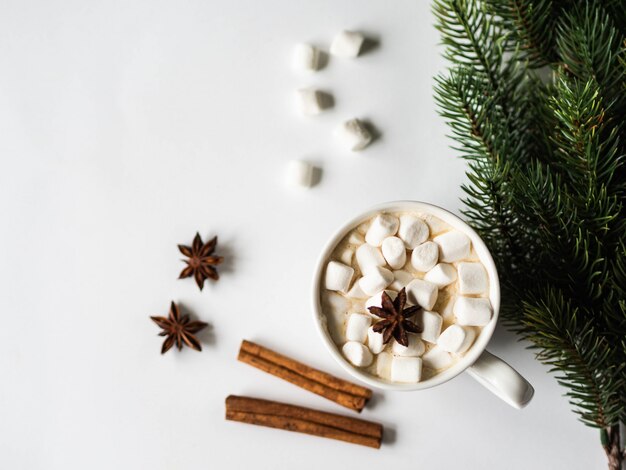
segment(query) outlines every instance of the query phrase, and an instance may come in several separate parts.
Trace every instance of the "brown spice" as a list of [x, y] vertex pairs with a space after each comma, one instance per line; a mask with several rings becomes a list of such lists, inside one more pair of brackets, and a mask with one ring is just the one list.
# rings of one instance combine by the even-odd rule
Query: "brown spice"
[[340, 405], [359, 412], [365, 407], [372, 395], [372, 391], [368, 389], [318, 370], [252, 342], [244, 340], [239, 351], [238, 360], [246, 363], [330, 400]]
[[421, 307], [415, 306], [404, 308], [407, 297], [405, 287], [398, 294], [393, 302], [386, 292], [382, 292], [382, 307], [369, 307], [369, 312], [383, 319], [373, 325], [374, 332], [383, 334], [383, 344], [387, 344], [392, 337], [400, 344], [404, 346], [408, 346], [408, 339], [407, 332], [421, 333], [424, 329], [408, 319], [417, 312]]
[[217, 243], [217, 235], [204, 245], [198, 232], [196, 233], [191, 247], [184, 245], [178, 245], [180, 252], [190, 259], [182, 261], [188, 264], [179, 275], [179, 279], [185, 278], [193, 276], [200, 290], [202, 290], [205, 280], [210, 278], [216, 281], [220, 278], [217, 271], [216, 266], [222, 263], [223, 257], [217, 256], [213, 256]]
[[153, 316], [149, 317], [163, 330], [158, 336], [167, 336], [162, 346], [161, 354], [165, 354], [175, 343], [179, 351], [184, 345], [201, 352], [201, 344], [194, 334], [206, 327], [207, 323], [199, 321], [190, 321], [189, 315], [180, 315], [179, 307], [172, 301], [168, 317], [161, 317]]
[[226, 419], [280, 429], [340, 440], [369, 447], [378, 448], [382, 445], [383, 425], [359, 419], [315, 410], [303, 407], [249, 397], [234, 396], [232, 395], [226, 398]]

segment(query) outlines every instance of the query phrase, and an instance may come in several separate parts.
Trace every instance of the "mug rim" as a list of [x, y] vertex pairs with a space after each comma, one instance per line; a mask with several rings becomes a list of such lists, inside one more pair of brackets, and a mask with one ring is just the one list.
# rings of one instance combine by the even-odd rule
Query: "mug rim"
[[[324, 246], [316, 262], [312, 286], [312, 310], [316, 328], [328, 350], [341, 367], [354, 377], [377, 389], [409, 391], [427, 389], [445, 383], [462, 373], [478, 359], [485, 349], [493, 334], [498, 320], [500, 304], [500, 284], [496, 266], [489, 250], [484, 242], [474, 229], [456, 215], [441, 207], [427, 202], [408, 200], [398, 200], [375, 205], [353, 217], [336, 229]], [[484, 326], [468, 352], [451, 367], [429, 379], [415, 383], [392, 382], [367, 373], [349, 363], [340, 352], [340, 348], [331, 338], [326, 326], [327, 319], [321, 307], [322, 277], [326, 264], [337, 245], [348, 233], [373, 215], [384, 212], [412, 212], [435, 216], [454, 228], [458, 229], [469, 236], [476, 254], [489, 274], [489, 297], [493, 311], [491, 320]]]

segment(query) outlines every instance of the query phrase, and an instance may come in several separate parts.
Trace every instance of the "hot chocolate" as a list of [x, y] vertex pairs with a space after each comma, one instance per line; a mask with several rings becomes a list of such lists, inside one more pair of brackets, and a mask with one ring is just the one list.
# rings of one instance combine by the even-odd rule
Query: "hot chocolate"
[[387, 212], [376, 214], [353, 229], [335, 246], [327, 263], [320, 294], [322, 308], [331, 338], [348, 362], [374, 376], [390, 382], [414, 383], [428, 379], [451, 367], [469, 350], [482, 329], [492, 318], [492, 309], [489, 299], [489, 280], [487, 272], [477, 256], [468, 235], [429, 214], [401, 212]]

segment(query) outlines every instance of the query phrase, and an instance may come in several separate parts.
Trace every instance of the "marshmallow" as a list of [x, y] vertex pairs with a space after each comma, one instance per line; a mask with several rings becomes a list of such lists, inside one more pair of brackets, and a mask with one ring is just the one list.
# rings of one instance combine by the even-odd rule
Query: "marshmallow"
[[370, 365], [373, 361], [373, 356], [369, 349], [363, 344], [359, 342], [353, 341], [348, 341], [343, 345], [342, 350], [343, 354], [350, 363], [357, 367], [366, 367]]
[[421, 358], [415, 357], [405, 357], [397, 356], [392, 358], [391, 369], [391, 380], [396, 382], [413, 383], [419, 382], [421, 378], [422, 361]]
[[346, 294], [347, 297], [353, 299], [365, 299], [369, 296], [368, 295], [364, 293], [360, 287], [359, 282], [359, 280], [356, 280], [352, 287]]
[[463, 262], [458, 264], [459, 284], [459, 292], [462, 294], [482, 294], [486, 292], [488, 288], [488, 277], [485, 268], [481, 263], [471, 262]]
[[365, 39], [363, 35], [357, 32], [346, 31], [342, 31], [334, 37], [330, 47], [330, 53], [335, 56], [346, 58], [354, 58], [358, 56]]
[[439, 255], [439, 250], [438, 245], [430, 241], [428, 241], [414, 248], [411, 257], [411, 265], [418, 271], [424, 272], [428, 271], [436, 265]]
[[366, 233], [365, 240], [369, 245], [380, 247], [385, 239], [396, 234], [399, 226], [399, 220], [394, 216], [386, 214], [380, 214], [374, 218]]
[[444, 369], [450, 367], [454, 361], [452, 356], [447, 352], [442, 349], [438, 346], [434, 346], [422, 356], [424, 366], [428, 367], [435, 370]]
[[455, 322], [454, 321], [454, 317], [453, 308], [456, 298], [454, 295], [451, 295], [449, 299], [447, 301], [444, 307], [440, 311], [440, 313], [445, 321], [451, 323]]
[[450, 326], [443, 331], [437, 341], [437, 345], [443, 350], [452, 353], [456, 353], [458, 354], [463, 353], [469, 349], [473, 342], [476, 336], [475, 331], [470, 327], [463, 327], [455, 324]]
[[425, 222], [415, 216], [405, 215], [400, 218], [400, 223], [398, 235], [403, 241], [407, 249], [413, 249], [427, 240], [429, 236], [429, 229]]
[[364, 274], [371, 269], [382, 266], [386, 264], [385, 260], [380, 250], [377, 248], [367, 244], [362, 244], [356, 251], [356, 258], [360, 271]]
[[382, 352], [385, 346], [383, 343], [383, 336], [382, 332], [380, 333], [374, 331], [373, 326], [368, 328], [367, 332], [368, 346], [371, 352], [375, 354], [378, 354]]
[[412, 334], [408, 334], [408, 346], [404, 346], [394, 340], [393, 343], [392, 350], [393, 354], [398, 356], [415, 357], [421, 356], [425, 351], [425, 345], [417, 335]]
[[390, 379], [391, 365], [393, 357], [389, 352], [383, 352], [377, 355], [376, 362], [376, 373], [380, 378]]
[[456, 281], [457, 277], [457, 271], [453, 266], [449, 264], [439, 263], [425, 274], [424, 280], [431, 282], [436, 285], [440, 288], [442, 288]]
[[293, 59], [293, 63], [294, 69], [301, 71], [312, 72], [318, 70], [320, 66], [320, 51], [315, 47], [309, 44], [301, 43], [294, 46]]
[[406, 264], [406, 251], [404, 243], [400, 238], [394, 237], [387, 237], [383, 242], [381, 247], [383, 255], [390, 267], [394, 269], [400, 269]]
[[346, 248], [340, 253], [339, 258], [341, 262], [347, 265], [351, 265], [354, 252], [351, 248]]
[[454, 304], [453, 311], [457, 319], [457, 324], [465, 326], [483, 326], [490, 322], [492, 312], [492, 308], [489, 300], [485, 298], [479, 298], [459, 297]]
[[299, 160], [292, 160], [287, 164], [285, 180], [288, 186], [295, 187], [310, 188], [313, 184], [314, 166], [307, 162]]
[[420, 336], [423, 340], [432, 343], [436, 343], [441, 331], [443, 320], [441, 316], [438, 313], [426, 310], [420, 310], [416, 316], [416, 323], [421, 326], [422, 326], [423, 330]]
[[349, 341], [353, 341], [364, 342], [367, 337], [367, 331], [371, 324], [371, 318], [369, 315], [357, 313], [351, 313], [348, 318], [346, 326], [346, 339]]
[[311, 88], [304, 88], [296, 91], [296, 106], [302, 114], [307, 116], [320, 114], [323, 110], [327, 108], [330, 97], [322, 91]]
[[387, 287], [394, 279], [393, 274], [387, 269], [380, 267], [374, 267], [367, 271], [367, 272], [359, 281], [359, 285], [363, 292], [369, 295], [374, 295]]
[[436, 285], [420, 279], [415, 279], [406, 286], [407, 297], [409, 302], [415, 305], [418, 305], [426, 309], [432, 309], [436, 302], [438, 295], [438, 290]]
[[357, 245], [359, 246], [364, 243], [364, 239], [363, 235], [355, 231], [354, 231], [349, 235], [348, 239], [348, 243], [353, 245]]
[[433, 235], [443, 232], [449, 229], [449, 226], [444, 222], [438, 218], [429, 214], [428, 214], [423, 217], [429, 228], [430, 234]]
[[386, 292], [393, 301], [397, 296], [397, 292], [390, 290], [385, 290], [379, 292], [373, 296], [368, 299], [365, 303], [365, 308], [369, 310], [369, 307], [382, 307], [382, 292]]
[[327, 264], [325, 279], [325, 289], [337, 291], [346, 292], [350, 286], [351, 281], [354, 273], [354, 269], [341, 263], [335, 261], [331, 261]]
[[399, 292], [402, 288], [406, 287], [407, 284], [413, 280], [413, 274], [403, 270], [393, 271], [394, 280], [390, 286], [390, 288], [394, 290]]
[[439, 246], [440, 256], [440, 261], [451, 263], [468, 257], [470, 253], [471, 242], [468, 236], [461, 232], [456, 230], [453, 230], [438, 236], [433, 239], [435, 243]]
[[343, 123], [335, 130], [335, 134], [344, 144], [347, 148], [353, 151], [358, 151], [364, 149], [372, 140], [372, 135], [364, 124], [359, 119], [351, 119]]

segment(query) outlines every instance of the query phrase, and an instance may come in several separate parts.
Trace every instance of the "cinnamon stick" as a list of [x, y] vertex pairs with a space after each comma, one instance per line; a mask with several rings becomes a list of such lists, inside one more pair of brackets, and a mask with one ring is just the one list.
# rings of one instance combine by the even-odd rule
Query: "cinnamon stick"
[[295, 360], [275, 352], [255, 343], [244, 340], [239, 351], [238, 359], [271, 374], [335, 402], [343, 406], [359, 412], [364, 408], [372, 394], [371, 390], [341, 379], [303, 364]]
[[226, 398], [226, 419], [241, 422], [297, 432], [334, 439], [375, 448], [379, 448], [382, 441], [383, 429], [382, 425], [364, 420], [319, 411], [303, 407], [249, 397], [231, 396]]

